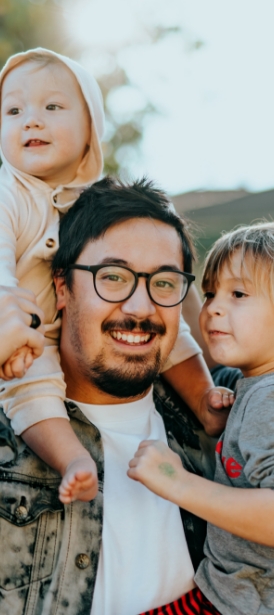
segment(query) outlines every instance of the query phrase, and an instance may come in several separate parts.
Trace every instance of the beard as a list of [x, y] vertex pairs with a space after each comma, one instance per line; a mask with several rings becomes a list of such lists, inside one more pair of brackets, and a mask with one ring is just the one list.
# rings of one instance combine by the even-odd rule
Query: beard
[[158, 350], [153, 360], [136, 355], [126, 358], [124, 367], [106, 367], [103, 355], [98, 356], [95, 361], [90, 364], [86, 375], [93, 384], [102, 391], [112, 396], [123, 399], [137, 396], [145, 392], [153, 383], [160, 370], [161, 363], [160, 350]]
[[[161, 365], [161, 351], [159, 349], [147, 356], [133, 355], [125, 355], [121, 357], [121, 353], [117, 353], [117, 363], [121, 362], [122, 357], [123, 361], [122, 365], [108, 367], [107, 351], [102, 350], [93, 360], [85, 361], [85, 365], [81, 360], [81, 370], [87, 380], [103, 392], [108, 394], [114, 397], [124, 399], [138, 396], [145, 392], [152, 384], [160, 371]], [[138, 332], [164, 335], [166, 330], [163, 325], [152, 323], [147, 319], [141, 322], [136, 323], [133, 319], [128, 318], [123, 321], [109, 321], [102, 324], [102, 333], [116, 329], [121, 329], [125, 331], [132, 331], [138, 328]], [[115, 364], [115, 357], [112, 362]]]

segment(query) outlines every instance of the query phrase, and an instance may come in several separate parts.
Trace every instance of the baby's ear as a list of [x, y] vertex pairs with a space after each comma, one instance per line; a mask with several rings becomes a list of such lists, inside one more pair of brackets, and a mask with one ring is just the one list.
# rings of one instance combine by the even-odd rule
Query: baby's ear
[[65, 282], [65, 278], [63, 277], [56, 277], [58, 276], [54, 277], [54, 281], [56, 294], [57, 299], [56, 306], [58, 310], [62, 310], [66, 305], [66, 298], [67, 288]]

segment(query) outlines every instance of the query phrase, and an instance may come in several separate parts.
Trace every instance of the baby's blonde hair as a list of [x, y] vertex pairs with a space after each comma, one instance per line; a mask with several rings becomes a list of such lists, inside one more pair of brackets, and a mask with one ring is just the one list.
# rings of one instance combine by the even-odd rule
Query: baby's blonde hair
[[247, 226], [243, 226], [221, 236], [215, 243], [206, 257], [202, 279], [202, 287], [203, 291], [207, 291], [210, 287], [213, 288], [218, 282], [221, 271], [224, 265], [228, 265], [231, 269], [233, 255], [236, 251], [241, 253], [241, 268], [243, 273], [248, 271], [252, 276], [252, 280], [255, 286], [257, 292], [263, 292], [268, 294], [274, 304], [274, 222], [268, 222], [262, 221], [262, 222]]

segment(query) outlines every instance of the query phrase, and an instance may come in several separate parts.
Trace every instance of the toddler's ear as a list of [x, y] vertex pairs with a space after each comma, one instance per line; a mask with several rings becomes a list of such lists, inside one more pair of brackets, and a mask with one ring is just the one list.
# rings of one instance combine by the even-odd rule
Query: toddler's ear
[[62, 310], [66, 305], [66, 296], [67, 288], [65, 282], [65, 278], [63, 277], [54, 277], [55, 288], [56, 292], [57, 301], [56, 302], [56, 306], [58, 310]]

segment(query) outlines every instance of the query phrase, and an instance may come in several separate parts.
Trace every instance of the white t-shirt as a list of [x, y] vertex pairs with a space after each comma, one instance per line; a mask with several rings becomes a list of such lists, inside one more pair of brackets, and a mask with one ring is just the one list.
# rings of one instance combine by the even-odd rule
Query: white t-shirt
[[194, 573], [178, 507], [154, 494], [141, 484], [130, 479], [126, 474], [129, 461], [134, 455], [140, 442], [145, 439], [157, 439], [167, 442], [163, 420], [155, 408], [151, 390], [143, 399], [134, 402], [116, 405], [90, 405], [77, 402], [78, 406], [89, 420], [97, 426], [101, 433], [104, 448], [105, 468], [103, 528], [102, 543], [91, 615], [134, 615], [175, 600], [194, 587], [193, 577]]

